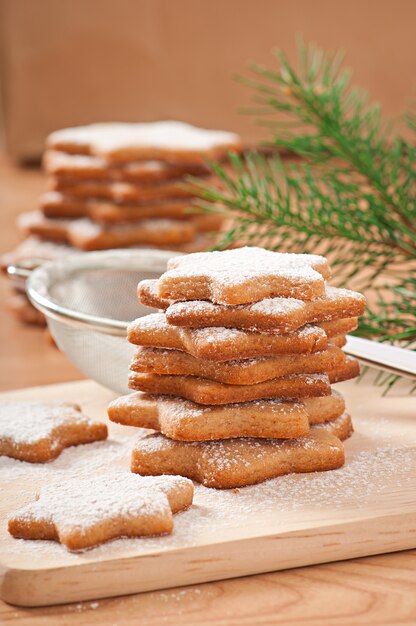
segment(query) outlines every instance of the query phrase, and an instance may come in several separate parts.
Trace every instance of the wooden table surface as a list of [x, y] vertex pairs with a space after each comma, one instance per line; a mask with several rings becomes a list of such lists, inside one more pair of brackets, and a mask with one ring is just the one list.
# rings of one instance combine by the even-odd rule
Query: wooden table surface
[[[122, 626], [127, 625], [154, 626], [162, 624], [213, 626], [243, 625], [340, 626], [416, 625], [416, 550], [406, 552], [365, 558], [176, 589], [146, 593], [106, 600], [46, 608], [22, 609], [0, 603], [0, 625], [9, 624], [33, 626], [78, 625]], [[21, 326], [3, 309], [8, 291], [6, 279], [0, 278], [0, 331], [0, 390], [81, 379], [81, 375], [74, 366], [47, 341], [42, 330]], [[45, 182], [40, 172], [34, 169], [21, 170], [2, 159], [0, 163], [0, 253], [9, 249], [19, 240], [14, 224], [17, 212], [34, 209], [37, 195], [44, 189]]]

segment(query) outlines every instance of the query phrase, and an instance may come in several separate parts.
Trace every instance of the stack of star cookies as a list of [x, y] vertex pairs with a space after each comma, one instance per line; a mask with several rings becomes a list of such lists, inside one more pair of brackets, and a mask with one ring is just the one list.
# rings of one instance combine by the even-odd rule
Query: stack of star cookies
[[[0, 258], [0, 269], [6, 270], [8, 264], [30, 260], [54, 260], [72, 252], [128, 247], [152, 247], [179, 250], [186, 252], [209, 249], [222, 223], [220, 214], [197, 212], [194, 195], [187, 183], [189, 175], [214, 182], [208, 163], [212, 161], [226, 161], [229, 152], [241, 152], [240, 138], [234, 133], [197, 128], [181, 122], [167, 121], [146, 124], [106, 123], [60, 130], [49, 135], [44, 156], [44, 168], [48, 176], [50, 189], [40, 197], [37, 210], [21, 214], [18, 219], [18, 226], [27, 239], [14, 250]], [[10, 309], [22, 322], [44, 324], [44, 317], [32, 307], [25, 294], [24, 285], [14, 284], [8, 304]]]
[[189, 176], [210, 178], [209, 160], [225, 160], [230, 151], [238, 152], [242, 149], [239, 137], [229, 132], [200, 129], [181, 122], [165, 121], [145, 124], [111, 123], [64, 129], [53, 133], [48, 137], [44, 165], [50, 181], [50, 190], [40, 197], [39, 210], [20, 215], [19, 226], [26, 233], [53, 241], [64, 242], [82, 250], [93, 250], [132, 246], [146, 246], [185, 250], [202, 250], [208, 247], [207, 233], [218, 231], [222, 218], [217, 214], [203, 214], [195, 211], [193, 193], [186, 183]]
[[157, 281], [145, 280], [137, 286], [140, 302], [165, 311], [138, 319], [130, 325], [128, 336], [130, 342], [139, 346], [132, 362], [129, 386], [138, 392], [117, 399], [109, 407], [109, 419], [119, 423], [152, 429], [159, 432], [140, 437], [132, 453], [132, 470], [144, 475], [181, 474], [215, 488], [241, 487], [291, 472], [305, 472], [335, 469], [345, 463], [342, 441], [352, 433], [352, 423], [341, 394], [331, 388], [331, 384], [354, 377], [359, 373], [358, 361], [344, 355], [345, 334], [357, 328], [357, 317], [364, 312], [365, 299], [360, 293], [328, 286], [330, 271], [327, 260], [321, 256], [276, 253], [259, 248], [240, 248], [234, 250], [193, 254], [170, 259], [167, 272]]

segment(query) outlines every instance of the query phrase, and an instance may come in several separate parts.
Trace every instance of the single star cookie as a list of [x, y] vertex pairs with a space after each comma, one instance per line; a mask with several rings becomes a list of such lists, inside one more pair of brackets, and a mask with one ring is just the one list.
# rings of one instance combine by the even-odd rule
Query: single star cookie
[[330, 277], [330, 269], [327, 261], [323, 256], [300, 254], [278, 253], [256, 247], [243, 247], [238, 249], [216, 252], [195, 253], [191, 255], [175, 257], [168, 261], [168, 270], [161, 277], [158, 284], [159, 296], [171, 300], [207, 300], [219, 304], [232, 305], [256, 302], [266, 298], [280, 297], [310, 300], [324, 294], [324, 279]]
[[241, 140], [235, 133], [199, 128], [177, 121], [160, 121], [151, 123], [101, 123], [63, 129], [53, 132], [47, 139], [47, 148], [77, 154], [97, 155], [104, 158], [107, 163], [132, 161], [137, 160], [164, 160], [174, 163], [203, 163], [208, 159], [223, 160], [229, 151], [241, 151]]
[[134, 246], [142, 244], [166, 246], [180, 244], [191, 243], [194, 239], [196, 232], [194, 225], [184, 221], [165, 219], [149, 219], [128, 223], [103, 224], [94, 222], [88, 218], [71, 219], [63, 218], [46, 218], [39, 210], [20, 214], [19, 219], [19, 227], [26, 233], [62, 242], [68, 243], [81, 250], [95, 250]]
[[145, 475], [154, 475], [166, 473], [179, 474], [193, 479], [207, 486], [221, 489], [242, 487], [290, 473], [299, 473], [331, 470], [341, 467], [344, 463], [344, 450], [341, 441], [335, 436], [321, 428], [311, 429], [307, 436], [296, 439], [235, 439], [195, 442], [173, 441], [158, 433], [145, 436], [138, 440], [133, 450], [131, 464], [132, 471]]
[[328, 345], [328, 339], [339, 348], [345, 344], [345, 334], [355, 330], [357, 326], [357, 318], [350, 318], [328, 322], [323, 322], [320, 326], [314, 325], [307, 325], [288, 334], [281, 334], [270, 331], [252, 331], [221, 327], [193, 328], [175, 326], [167, 322], [166, 317], [163, 313], [155, 313], [136, 319], [128, 327], [128, 342], [141, 346], [181, 350], [197, 358], [221, 362], [232, 360], [271, 356], [283, 354], [307, 354], [319, 352], [326, 349]]
[[55, 459], [65, 447], [89, 443], [107, 438], [107, 427], [104, 423], [91, 420], [82, 413], [80, 407], [75, 404], [59, 403], [51, 404], [36, 402], [6, 402], [0, 405], [0, 454], [24, 461], [36, 463], [42, 463]]
[[203, 300], [195, 300], [183, 302], [176, 302], [158, 297], [157, 293], [159, 281], [152, 279], [147, 279], [140, 282], [138, 286], [138, 293], [139, 301], [144, 305], [166, 310], [166, 319], [171, 325], [195, 328], [218, 327], [234, 328], [250, 330], [254, 332], [262, 332], [266, 331], [285, 334], [293, 331], [306, 324], [317, 323], [324, 324], [330, 321], [339, 321], [346, 318], [354, 318], [363, 314], [365, 309], [366, 299], [362, 294], [347, 289], [337, 288], [326, 285], [323, 295], [311, 301], [304, 301], [293, 298], [267, 298], [259, 302], [233, 306], [217, 304]]
[[118, 167], [110, 167], [104, 158], [87, 155], [70, 154], [63, 152], [48, 150], [43, 157], [43, 167], [47, 174], [61, 180], [77, 181], [86, 179], [93, 180], [111, 180], [135, 182], [153, 184], [162, 181], [181, 178], [187, 175], [203, 176], [209, 173], [209, 167], [205, 164], [173, 164], [160, 161], [144, 161], [130, 162]]
[[317, 352], [327, 349], [327, 335], [323, 329], [317, 326], [306, 326], [292, 333], [282, 335], [271, 332], [256, 332], [222, 327], [196, 328], [185, 328], [172, 325], [168, 323], [163, 313], [155, 313], [136, 319], [128, 327], [128, 342], [141, 346], [181, 350], [197, 358], [215, 361], [224, 361], [285, 354], [308, 354]]
[[108, 414], [111, 421], [125, 425], [153, 429], [174, 440], [198, 441], [244, 437], [269, 438], [294, 438], [308, 435], [311, 424], [328, 422], [337, 418], [345, 411], [345, 403], [341, 395], [333, 390], [331, 396], [286, 401], [278, 399], [254, 401], [229, 405], [205, 406], [175, 397], [148, 395], [137, 392], [123, 396], [111, 402], [108, 408]]
[[[204, 378], [192, 376], [178, 375], [160, 375], [156, 374], [131, 372], [129, 376], [129, 388], [152, 394], [171, 395], [184, 398], [200, 404], [212, 405], [231, 404], [262, 399], [285, 398], [299, 398], [331, 395], [330, 380], [327, 374], [295, 374], [264, 381], [260, 383], [245, 385], [238, 385], [221, 383]], [[341, 380], [342, 369], [337, 367], [337, 381]]]
[[338, 347], [331, 345], [325, 350], [311, 354], [285, 354], [276, 356], [218, 362], [197, 358], [178, 350], [144, 347], [138, 348], [130, 366], [130, 371], [165, 375], [195, 376], [222, 383], [234, 385], [251, 385], [293, 374], [307, 374], [326, 373], [343, 365], [345, 358], [344, 352]]
[[165, 375], [146, 373], [131, 372], [129, 378], [129, 387], [134, 390], [141, 391], [152, 394], [171, 395], [184, 398], [200, 404], [210, 405], [231, 404], [262, 399], [285, 398], [308, 398], [332, 395], [330, 384], [351, 379], [359, 375], [360, 369], [358, 361], [352, 357], [347, 356], [342, 364], [335, 367], [325, 374], [292, 374], [250, 385], [221, 383], [205, 378], [186, 375]]
[[63, 544], [70, 550], [76, 551], [92, 547], [117, 537], [132, 537], [167, 534], [173, 530], [172, 514], [187, 508], [193, 503], [193, 486], [190, 480], [177, 476], [142, 477], [123, 471], [115, 470], [110, 473], [87, 479], [74, 478], [41, 488], [36, 501], [22, 508], [9, 518], [8, 525], [9, 532], [16, 538], [54, 540]]

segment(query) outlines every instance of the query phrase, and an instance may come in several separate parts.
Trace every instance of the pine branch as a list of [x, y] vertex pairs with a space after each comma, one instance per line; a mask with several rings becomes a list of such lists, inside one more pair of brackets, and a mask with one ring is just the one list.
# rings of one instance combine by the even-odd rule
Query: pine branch
[[[255, 92], [256, 109], [252, 110], [270, 130], [273, 144], [303, 158], [300, 162], [284, 164], [279, 158], [268, 159], [254, 154], [243, 160], [232, 155], [231, 167], [226, 170], [218, 164], [213, 166], [221, 182], [221, 189], [194, 180], [201, 205], [208, 211], [221, 211], [230, 221], [230, 227], [217, 247], [221, 248], [236, 244], [262, 245], [266, 248], [325, 254], [331, 258], [335, 284], [353, 286], [366, 292], [370, 303], [367, 315], [361, 321], [358, 334], [383, 341], [399, 341], [410, 346], [416, 339], [416, 282], [407, 277], [416, 266], [416, 148], [384, 123], [378, 105], [368, 105], [366, 95], [350, 86], [350, 73], [341, 67], [341, 56], [326, 54], [312, 46], [300, 48], [298, 70], [292, 66], [281, 51], [276, 53], [279, 65], [276, 70], [254, 67], [255, 79], [243, 79]], [[413, 109], [404, 118], [409, 129], [416, 130], [416, 114]]]

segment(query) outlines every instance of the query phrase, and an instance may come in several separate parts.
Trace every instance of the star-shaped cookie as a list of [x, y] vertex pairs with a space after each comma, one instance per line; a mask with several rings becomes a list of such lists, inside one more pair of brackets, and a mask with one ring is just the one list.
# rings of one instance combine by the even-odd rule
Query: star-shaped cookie
[[47, 148], [66, 152], [97, 155], [110, 162], [125, 162], [135, 160], [165, 160], [170, 162], [189, 163], [198, 163], [203, 162], [207, 159], [222, 159], [226, 156], [228, 151], [241, 151], [241, 139], [235, 134], [230, 132], [198, 128], [182, 122], [169, 120], [150, 123], [100, 123], [87, 126], [75, 127], [58, 130], [50, 135], [47, 140]]
[[323, 329], [317, 326], [309, 325], [291, 333], [281, 335], [271, 332], [265, 332], [261, 333], [233, 328], [215, 327], [201, 328], [186, 328], [172, 325], [168, 323], [164, 313], [155, 313], [136, 319], [128, 327], [128, 342], [143, 346], [181, 350], [197, 358], [220, 362], [237, 359], [242, 359], [283, 354], [308, 354], [325, 350], [328, 344], [327, 335]]
[[244, 437], [267, 438], [293, 438], [308, 435], [310, 424], [324, 423], [338, 418], [345, 411], [345, 403], [341, 395], [333, 390], [331, 396], [284, 401], [279, 399], [261, 400], [231, 405], [205, 406], [176, 397], [143, 394], [139, 392], [126, 395], [113, 400], [108, 407], [108, 414], [111, 421], [125, 425], [157, 430], [170, 439], [182, 441], [203, 441]]
[[59, 456], [63, 449], [70, 446], [89, 443], [107, 438], [107, 427], [104, 423], [91, 420], [82, 413], [79, 405], [66, 403], [12, 402], [6, 402], [0, 405], [0, 454], [24, 461], [39, 463], [47, 462]]
[[189, 442], [171, 440], [158, 433], [144, 436], [138, 440], [132, 452], [131, 470], [145, 476], [172, 472], [191, 478], [209, 487], [214, 487], [220, 489], [242, 487], [290, 473], [299, 473], [332, 470], [341, 467], [344, 462], [344, 449], [340, 440], [321, 426], [312, 430], [307, 436], [294, 439], [266, 439], [236, 438], [224, 440]]
[[[166, 320], [170, 325], [194, 328], [210, 328], [215, 327], [236, 328], [259, 332], [290, 333], [306, 324], [345, 320], [349, 318], [356, 318], [364, 313], [366, 300], [362, 294], [346, 289], [326, 286], [322, 295], [311, 301], [304, 301], [293, 298], [267, 298], [258, 302], [239, 305], [226, 305], [216, 304], [209, 301], [195, 300], [182, 302], [160, 298], [157, 294], [159, 281], [154, 279], [146, 279], [138, 282], [138, 301], [147, 306], [166, 310]], [[351, 321], [347, 325], [347, 330], [338, 330], [338, 332], [349, 332], [354, 329], [355, 320], [351, 327]]]
[[38, 495], [36, 501], [22, 508], [9, 518], [8, 525], [9, 532], [17, 538], [54, 540], [63, 544], [70, 550], [75, 551], [93, 547], [99, 544], [115, 538], [124, 536], [133, 537], [164, 534], [171, 533], [173, 526], [172, 514], [187, 508], [192, 504], [193, 494], [193, 483], [186, 478], [175, 476], [154, 476], [148, 477], [138, 476], [126, 471], [116, 470], [110, 473], [87, 479], [74, 478], [43, 487]]
[[323, 294], [325, 285], [324, 279], [330, 277], [330, 269], [327, 261], [323, 256], [300, 254], [278, 253], [256, 247], [244, 247], [233, 250], [199, 253], [171, 258], [168, 263], [168, 271], [159, 279], [159, 297], [175, 300], [208, 300], [215, 303], [232, 305], [254, 302], [273, 297], [296, 298], [302, 300], [310, 300]]

